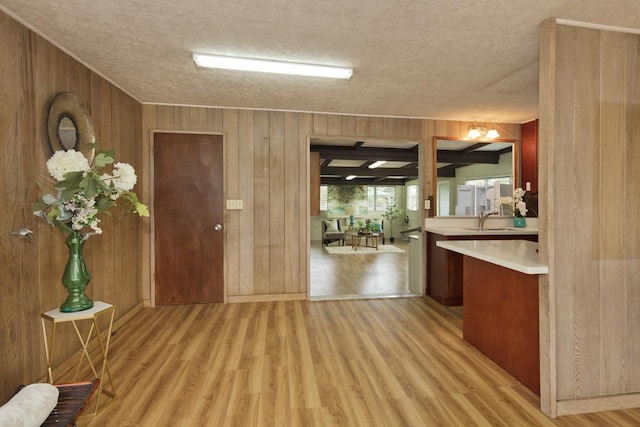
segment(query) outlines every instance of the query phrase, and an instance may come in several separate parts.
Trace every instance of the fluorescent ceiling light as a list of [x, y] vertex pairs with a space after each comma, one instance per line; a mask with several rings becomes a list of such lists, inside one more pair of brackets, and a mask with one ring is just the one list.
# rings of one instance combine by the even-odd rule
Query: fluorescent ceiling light
[[349, 79], [353, 73], [353, 69], [349, 68], [308, 64], [264, 60], [213, 55], [197, 54], [193, 53], [193, 59], [197, 66], [209, 68], [214, 68], [271, 73], [334, 78]]
[[377, 161], [368, 166], [371, 169], [377, 168], [387, 162], [385, 161]]
[[345, 179], [349, 181], [354, 179], [358, 176], [354, 175], [350, 175], [346, 177], [347, 178]]

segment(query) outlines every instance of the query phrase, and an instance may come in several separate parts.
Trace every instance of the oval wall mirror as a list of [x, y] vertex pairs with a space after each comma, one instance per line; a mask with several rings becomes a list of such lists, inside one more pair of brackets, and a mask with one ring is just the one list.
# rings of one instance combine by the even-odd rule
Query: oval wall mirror
[[53, 151], [74, 149], [84, 154], [91, 163], [94, 153], [95, 136], [92, 121], [88, 111], [80, 101], [78, 97], [69, 92], [62, 92], [55, 96], [49, 109], [47, 126], [49, 143]]
[[60, 139], [62, 147], [66, 150], [76, 149], [78, 145], [78, 140], [77, 129], [73, 121], [68, 117], [63, 117], [59, 125], [58, 131], [58, 135]]

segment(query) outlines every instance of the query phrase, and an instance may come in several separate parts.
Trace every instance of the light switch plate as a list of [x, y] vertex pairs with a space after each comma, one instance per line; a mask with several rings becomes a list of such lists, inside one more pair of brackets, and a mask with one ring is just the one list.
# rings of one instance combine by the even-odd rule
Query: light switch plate
[[226, 202], [226, 209], [229, 210], [242, 210], [243, 208], [243, 202], [242, 200], [232, 199], [228, 199]]
[[427, 210], [431, 209], [431, 204], [429, 199], [425, 199], [427, 200], [424, 200], [424, 209]]

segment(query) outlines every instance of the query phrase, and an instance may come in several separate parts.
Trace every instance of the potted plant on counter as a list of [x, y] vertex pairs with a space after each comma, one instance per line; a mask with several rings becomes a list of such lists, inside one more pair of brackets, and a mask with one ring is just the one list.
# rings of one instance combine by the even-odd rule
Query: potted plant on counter
[[525, 218], [528, 211], [526, 203], [523, 199], [526, 192], [521, 188], [517, 188], [513, 193], [513, 197], [503, 197], [499, 198], [498, 202], [500, 206], [504, 205], [508, 205], [514, 215], [514, 226], [518, 228], [522, 228], [526, 227], [526, 220]]

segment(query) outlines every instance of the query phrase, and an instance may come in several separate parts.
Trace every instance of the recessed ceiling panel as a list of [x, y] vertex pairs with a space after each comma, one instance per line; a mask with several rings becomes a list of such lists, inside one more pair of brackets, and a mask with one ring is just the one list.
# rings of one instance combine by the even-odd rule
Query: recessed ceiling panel
[[376, 169], [393, 168], [402, 168], [412, 163], [408, 162], [392, 161], [388, 161], [383, 164]]
[[328, 166], [331, 167], [358, 167], [365, 163], [365, 161], [359, 160], [341, 160], [337, 159], [331, 161]]
[[415, 142], [401, 141], [366, 141], [363, 145], [363, 147], [370, 148], [389, 148], [406, 149], [410, 149], [419, 144]]
[[491, 143], [486, 145], [482, 147], [480, 147], [475, 151], [499, 151], [507, 148], [511, 148], [514, 144], [512, 143], [493, 142]]
[[348, 139], [330, 138], [310, 138], [310, 144], [313, 145], [336, 146], [344, 146], [348, 147], [353, 146], [357, 143], [357, 141]]
[[468, 140], [470, 141], [455, 140], [457, 141], [451, 140], [437, 140], [437, 146], [439, 150], [461, 150], [470, 146], [478, 142], [474, 141]]

